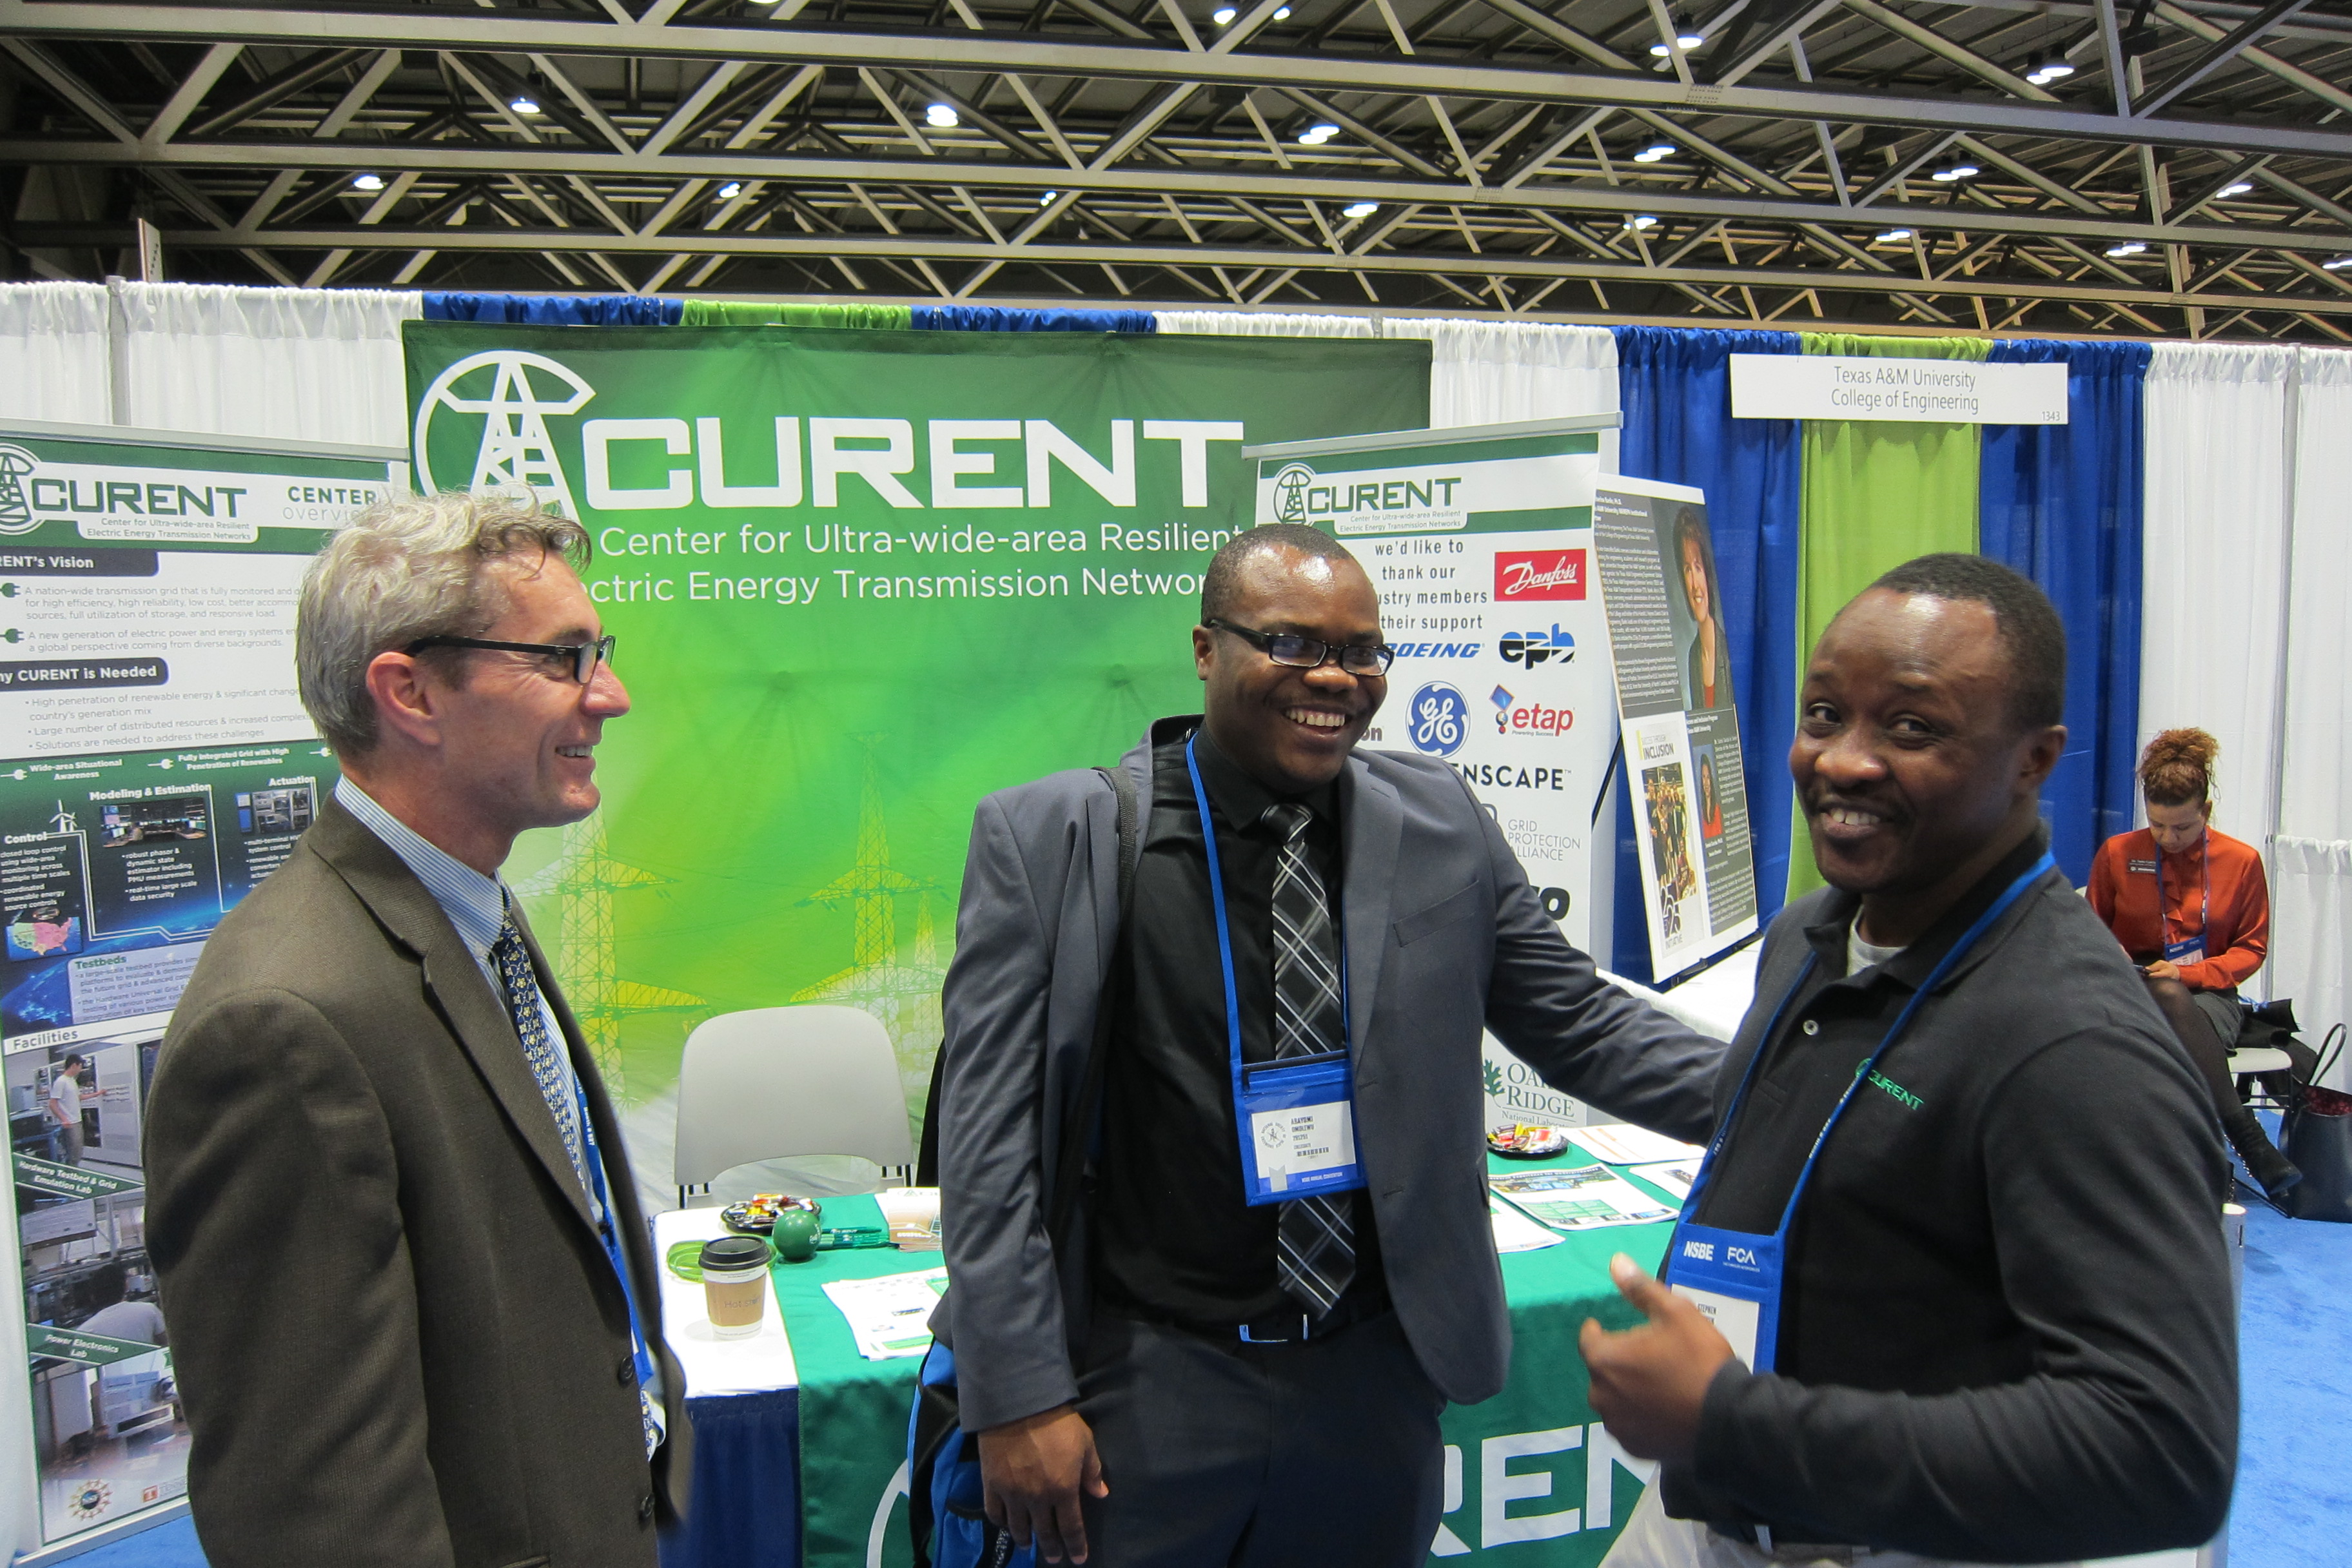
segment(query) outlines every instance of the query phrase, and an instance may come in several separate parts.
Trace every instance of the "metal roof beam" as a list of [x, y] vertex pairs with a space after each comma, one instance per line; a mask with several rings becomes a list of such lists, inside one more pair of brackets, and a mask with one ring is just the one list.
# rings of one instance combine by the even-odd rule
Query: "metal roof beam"
[[[1700, 106], [1720, 114], [1893, 125], [2043, 137], [2352, 158], [2352, 135], [2296, 125], [2116, 116], [2041, 102], [1906, 97], [1800, 86], [1685, 86], [1644, 72], [1589, 73], [1467, 62], [1425, 52], [1409, 58], [1237, 52], [1245, 16], [1204, 53], [1128, 44], [1078, 42], [1055, 36], [909, 30], [887, 34], [773, 27], [622, 26], [538, 12], [459, 15], [172, 5], [129, 0], [0, 0], [0, 35], [280, 43], [290, 34], [352, 47], [437, 48], [832, 64], [1107, 78], [1424, 97], [1433, 93], [1525, 102], [1559, 102], [1673, 109]], [[1276, 0], [1262, 0], [1256, 10], [1269, 16]]]
[[[2158, 244], [2340, 250], [2352, 246], [2352, 221], [2342, 229], [2156, 223], [2053, 212], [1975, 211], [1944, 205], [1885, 204], [1849, 210], [1826, 201], [1692, 193], [1637, 185], [1554, 184], [1468, 190], [1459, 183], [1315, 174], [1243, 173], [1189, 165], [1074, 170], [1030, 163], [850, 156], [786, 158], [717, 151], [669, 154], [652, 164], [593, 149], [495, 146], [446, 142], [347, 144], [306, 141], [265, 148], [173, 142], [157, 153], [104, 142], [0, 141], [0, 163], [134, 165], [152, 171], [270, 168], [388, 173], [405, 169], [462, 176], [521, 172], [636, 181], [648, 177], [787, 180], [802, 184], [923, 182], [1037, 195], [1055, 189], [1063, 201], [1082, 195], [1156, 200], [1164, 191], [1205, 197], [1390, 204], [1454, 203], [1512, 213], [1550, 211], [1732, 219], [1743, 223], [1880, 226], [1894, 221], [1925, 230], [1967, 230], [2024, 236], [2066, 235], [2109, 243], [2129, 237]], [[2327, 201], [2265, 168], [2257, 174], [2302, 202]], [[2346, 210], [2332, 204], [2313, 209], [2331, 215]]]

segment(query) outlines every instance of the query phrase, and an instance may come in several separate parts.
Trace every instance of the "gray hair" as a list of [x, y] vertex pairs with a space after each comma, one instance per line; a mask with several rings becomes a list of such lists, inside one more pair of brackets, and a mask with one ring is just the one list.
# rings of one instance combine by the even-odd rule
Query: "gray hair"
[[479, 636], [496, 623], [506, 608], [504, 590], [483, 568], [513, 556], [555, 555], [582, 569], [593, 555], [588, 535], [578, 522], [545, 510], [533, 496], [446, 491], [433, 495], [394, 497], [364, 509], [328, 542], [304, 574], [297, 613], [296, 658], [300, 700], [324, 738], [342, 756], [364, 756], [377, 742], [377, 716], [365, 673], [375, 657], [434, 636]]

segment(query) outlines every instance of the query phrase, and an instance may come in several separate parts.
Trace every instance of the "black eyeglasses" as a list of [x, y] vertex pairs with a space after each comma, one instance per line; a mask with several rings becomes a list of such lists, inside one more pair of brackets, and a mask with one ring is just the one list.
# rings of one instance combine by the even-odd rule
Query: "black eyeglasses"
[[592, 681], [600, 664], [610, 664], [617, 638], [609, 634], [594, 641], [577, 645], [525, 643], [446, 636], [427, 637], [410, 643], [403, 651], [412, 656], [432, 647], [457, 647], [536, 654], [551, 659], [569, 659], [573, 679], [583, 687]]
[[1273, 662], [1288, 667], [1312, 669], [1332, 661], [1349, 675], [1369, 678], [1384, 677], [1395, 657], [1394, 650], [1384, 643], [1335, 645], [1297, 634], [1261, 632], [1211, 616], [1203, 625], [1236, 635], [1265, 652]]

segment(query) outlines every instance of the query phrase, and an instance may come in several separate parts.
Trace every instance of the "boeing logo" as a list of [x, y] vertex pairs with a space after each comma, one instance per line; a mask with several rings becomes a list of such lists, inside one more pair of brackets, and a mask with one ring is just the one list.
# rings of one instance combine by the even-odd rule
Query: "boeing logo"
[[1478, 643], [1402, 642], [1391, 645], [1398, 658], [1465, 658], [1476, 657], [1482, 645]]

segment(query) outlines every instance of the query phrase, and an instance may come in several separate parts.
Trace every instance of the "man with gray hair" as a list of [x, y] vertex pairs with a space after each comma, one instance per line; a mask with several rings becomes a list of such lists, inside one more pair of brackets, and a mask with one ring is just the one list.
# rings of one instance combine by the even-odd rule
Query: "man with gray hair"
[[384, 501], [331, 541], [305, 576], [298, 612], [297, 658], [302, 701], [338, 756], [342, 779], [292, 855], [210, 938], [171, 1025], [155, 1077], [147, 1127], [148, 1227], [193, 1440], [189, 1493], [197, 1530], [214, 1567], [412, 1568], [523, 1563], [652, 1568], [656, 1525], [677, 1516], [690, 1468], [681, 1375], [660, 1335], [656, 1266], [610, 1106], [580, 1033], [499, 869], [520, 831], [580, 820], [597, 806], [593, 753], [605, 722], [630, 706], [577, 566], [590, 555], [584, 531], [532, 502], [455, 493]]

